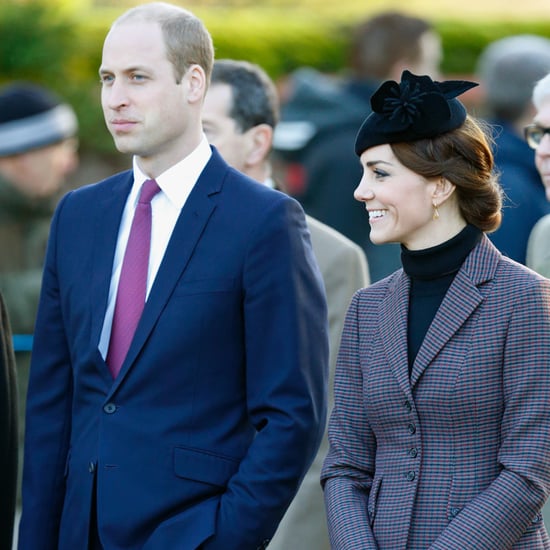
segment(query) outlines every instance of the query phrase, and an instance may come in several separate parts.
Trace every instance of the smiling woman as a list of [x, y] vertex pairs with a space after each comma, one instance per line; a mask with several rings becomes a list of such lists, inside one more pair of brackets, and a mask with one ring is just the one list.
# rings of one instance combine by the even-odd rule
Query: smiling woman
[[547, 396], [550, 385], [550, 281], [501, 255], [484, 234], [499, 227], [502, 192], [494, 175], [491, 148], [482, 128], [455, 97], [476, 84], [462, 81], [439, 82], [404, 71], [400, 82], [386, 81], [372, 97], [373, 112], [362, 125], [354, 145], [365, 171], [354, 196], [365, 204], [371, 226], [371, 238], [375, 243], [400, 242], [403, 269], [357, 293], [352, 301], [342, 337], [335, 379], [335, 406], [329, 422], [330, 449], [322, 472], [332, 549], [354, 548], [375, 548], [382, 550], [413, 548], [477, 550], [481, 548], [547, 549], [550, 541], [541, 518], [541, 508], [550, 489], [549, 433], [550, 419]]

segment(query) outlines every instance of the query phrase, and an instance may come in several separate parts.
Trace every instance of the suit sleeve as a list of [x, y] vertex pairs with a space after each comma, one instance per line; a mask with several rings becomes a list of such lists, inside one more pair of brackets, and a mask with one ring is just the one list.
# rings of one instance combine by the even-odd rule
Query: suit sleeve
[[356, 293], [348, 310], [336, 367], [334, 393], [335, 402], [329, 425], [329, 439], [330, 449], [324, 464], [321, 476], [325, 500], [331, 545], [339, 550], [376, 550], [377, 546], [368, 518], [368, 500], [374, 473], [376, 446], [375, 439], [364, 414], [362, 393], [363, 381], [359, 350], [359, 335], [358, 306], [360, 293]]
[[550, 490], [550, 365], [550, 281], [537, 278], [524, 287], [522, 294], [516, 296], [515, 307], [510, 320], [503, 357], [502, 371], [503, 375], [504, 409], [501, 427], [501, 442], [498, 455], [500, 473], [489, 486], [466, 505], [430, 547], [431, 550], [466, 550], [511, 548], [530, 527], [537, 527], [541, 509]]
[[328, 338], [326, 302], [321, 277], [311, 249], [309, 235], [302, 209], [295, 200], [282, 195], [268, 209], [251, 237], [243, 273], [247, 396], [249, 416], [257, 431], [257, 435], [221, 499], [215, 537], [204, 544], [205, 550], [245, 550], [265, 547], [293, 497], [319, 446], [325, 425], [328, 352]]
[[70, 417], [72, 398], [72, 371], [63, 323], [56, 269], [57, 250], [56, 245], [57, 226], [64, 201], [62, 201], [53, 218], [45, 263], [41, 294], [36, 325], [27, 398], [24, 466], [23, 481], [23, 510], [19, 533], [19, 550], [57, 550], [59, 524], [63, 505], [64, 487], [64, 472], [68, 452], [71, 422]]

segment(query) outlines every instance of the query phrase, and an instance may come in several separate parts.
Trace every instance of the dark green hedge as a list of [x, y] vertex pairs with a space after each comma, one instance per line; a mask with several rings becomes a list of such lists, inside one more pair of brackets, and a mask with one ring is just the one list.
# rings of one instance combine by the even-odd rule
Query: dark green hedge
[[[50, 86], [74, 105], [80, 120], [82, 146], [104, 152], [113, 152], [112, 141], [105, 129], [99, 104], [99, 88], [97, 72], [100, 61], [103, 38], [114, 16], [112, 11], [95, 10], [91, 13], [67, 15], [39, 2], [13, 4], [9, 2], [0, 5], [0, 80], [5, 82], [17, 79], [29, 79]], [[244, 58], [262, 65], [275, 80], [298, 67], [307, 65], [335, 74], [344, 67], [352, 23], [337, 23], [333, 19], [325, 20], [317, 16], [290, 17], [284, 12], [249, 11], [245, 13], [225, 12], [200, 13], [213, 36], [217, 57]], [[434, 23], [442, 36], [444, 49], [443, 72], [449, 74], [467, 74], [473, 72], [478, 55], [489, 42], [510, 34], [533, 33], [550, 37], [550, 20], [497, 22], [439, 20]]]

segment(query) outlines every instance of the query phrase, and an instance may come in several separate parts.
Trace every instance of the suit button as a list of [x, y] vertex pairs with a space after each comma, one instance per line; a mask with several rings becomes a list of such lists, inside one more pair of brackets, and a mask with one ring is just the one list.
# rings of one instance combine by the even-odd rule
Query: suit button
[[415, 434], [416, 430], [416, 428], [414, 424], [409, 424], [408, 426], [408, 430], [410, 434]]
[[113, 403], [107, 403], [103, 408], [104, 412], [108, 414], [113, 414], [116, 410], [117, 408], [115, 404]]
[[412, 458], [416, 458], [418, 454], [418, 452], [417, 448], [411, 448], [409, 451], [409, 456]]
[[96, 467], [94, 462], [89, 462], [88, 468], [89, 472], [89, 473], [93, 474], [95, 471]]
[[416, 476], [414, 471], [409, 471], [406, 475], [406, 477], [408, 481], [412, 481], [414, 480]]

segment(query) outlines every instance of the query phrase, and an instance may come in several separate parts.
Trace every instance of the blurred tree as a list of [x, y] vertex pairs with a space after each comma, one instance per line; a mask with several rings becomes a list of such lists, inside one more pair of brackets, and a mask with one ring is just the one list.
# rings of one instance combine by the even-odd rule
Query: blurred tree
[[66, 55], [71, 52], [71, 46], [75, 41], [74, 26], [66, 15], [61, 15], [58, 6], [52, 6], [52, 2], [42, 1], [17, 1], [9, 0], [1, 4], [0, 13], [0, 75], [11, 80], [15, 78], [33, 80], [48, 84], [54, 84], [66, 77]]

